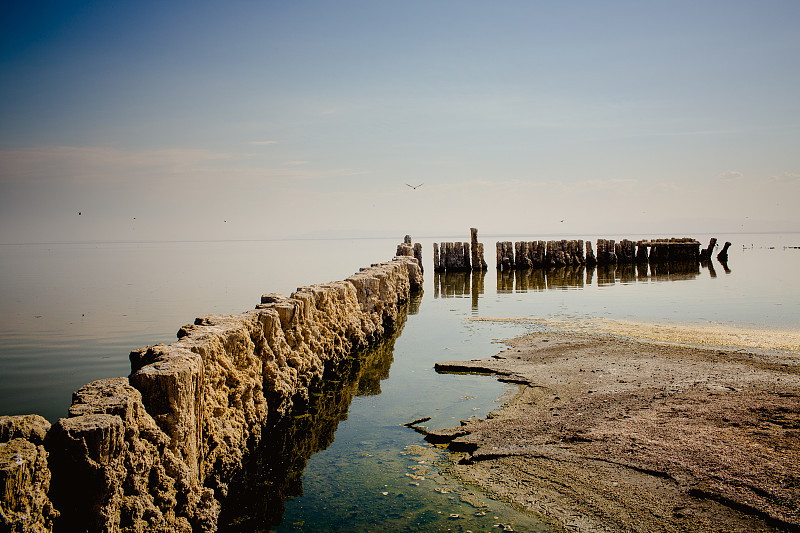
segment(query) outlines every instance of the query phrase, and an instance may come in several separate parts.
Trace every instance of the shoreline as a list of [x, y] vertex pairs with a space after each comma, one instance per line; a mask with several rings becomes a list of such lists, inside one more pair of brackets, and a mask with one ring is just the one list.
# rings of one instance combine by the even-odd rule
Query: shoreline
[[617, 321], [613, 329], [583, 322], [571, 331], [539, 331], [508, 341], [509, 348], [490, 358], [436, 364], [437, 372], [482, 372], [523, 387], [506, 405], [482, 419], [464, 421], [458, 429], [432, 432], [431, 439], [448, 441], [453, 457], [447, 469], [461, 480], [515, 506], [534, 513], [559, 530], [590, 532], [637, 531], [703, 532], [752, 531], [800, 531], [800, 359], [784, 351], [744, 350], [741, 345], [725, 349], [700, 346], [703, 332], [697, 327], [689, 345], [654, 334], [655, 330]]

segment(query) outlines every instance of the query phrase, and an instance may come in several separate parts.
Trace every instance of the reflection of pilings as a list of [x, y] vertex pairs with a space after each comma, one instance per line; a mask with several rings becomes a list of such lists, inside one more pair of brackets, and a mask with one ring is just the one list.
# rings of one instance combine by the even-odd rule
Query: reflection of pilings
[[530, 290], [538, 291], [542, 291], [546, 290], [547, 286], [547, 278], [545, 274], [545, 270], [541, 269], [534, 269], [529, 272], [527, 277]]
[[637, 261], [636, 265], [637, 276], [637, 280], [644, 281], [648, 280], [649, 272], [649, 263], [645, 262], [639, 262]]
[[715, 269], [713, 265], [713, 262], [709, 260], [702, 263], [702, 265], [708, 268], [709, 272], [711, 278], [716, 278], [717, 276]]
[[587, 261], [586, 275], [585, 280], [585, 284], [588, 286], [592, 285], [593, 281], [593, 276], [595, 272], [596, 268], [594, 265], [590, 265]]
[[526, 269], [525, 270], [519, 269], [515, 269], [513, 273], [515, 292], [526, 292], [529, 290], [536, 290], [529, 286], [529, 275], [532, 270]]
[[616, 272], [616, 275], [620, 282], [624, 284], [635, 283], [637, 279], [636, 272], [636, 266], [632, 263], [626, 263], [618, 265]]
[[470, 294], [470, 281], [471, 277], [468, 272], [460, 271], [459, 272], [453, 271], [454, 272], [436, 273], [434, 276], [434, 298], [445, 298]]
[[[555, 289], [574, 288], [584, 288], [585, 270], [584, 264], [577, 266], [569, 266], [546, 269], [516, 269], [512, 271], [498, 271], [498, 293], [523, 292], [534, 291], [538, 292]], [[588, 281], [591, 282], [591, 276]]]
[[497, 271], [497, 285], [496, 289], [498, 293], [508, 293], [513, 292], [514, 282], [514, 272], [508, 269], [503, 269]]
[[484, 281], [486, 273], [486, 269], [482, 269], [478, 270], [473, 270], [472, 275], [472, 309], [478, 309], [478, 305], [480, 296], [484, 294]]
[[597, 274], [598, 278], [597, 283], [598, 286], [603, 286], [614, 285], [616, 281], [615, 275], [616, 271], [616, 264], [605, 264], [603, 265], [598, 265], [597, 270]]
[[[700, 263], [692, 261], [683, 262], [652, 263], [619, 263], [596, 266], [583, 265], [548, 268], [509, 269], [497, 271], [497, 293], [527, 292], [575, 288], [592, 285], [596, 273], [598, 287], [620, 284], [631, 284], [636, 282], [689, 280], [697, 277], [700, 272]], [[708, 267], [710, 263], [706, 262], [703, 266]], [[712, 266], [711, 273], [715, 275]], [[475, 281], [473, 275], [473, 290]]]
[[473, 309], [477, 309], [480, 296], [484, 294], [484, 281], [486, 273], [483, 269], [470, 272], [447, 272], [434, 274], [434, 298], [446, 298], [464, 296], [470, 295], [472, 299], [472, 305]]
[[651, 272], [650, 279], [657, 281], [671, 281], [688, 280], [696, 278], [700, 273], [700, 263], [692, 261], [657, 263], [650, 265]]
[[548, 270], [546, 272], [547, 289], [583, 288], [584, 284], [584, 265], [570, 266]]

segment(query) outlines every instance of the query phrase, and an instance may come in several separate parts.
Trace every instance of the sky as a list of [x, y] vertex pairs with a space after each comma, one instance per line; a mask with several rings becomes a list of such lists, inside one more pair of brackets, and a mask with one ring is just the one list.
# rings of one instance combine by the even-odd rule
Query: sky
[[800, 231], [800, 1], [584, 1], [279, 1], [179, 2], [142, 0], [113, 2], [12, 0], [0, 5], [0, 243], [248, 239], [466, 235], [473, 226], [483, 234], [670, 234], [677, 236], [719, 232]]

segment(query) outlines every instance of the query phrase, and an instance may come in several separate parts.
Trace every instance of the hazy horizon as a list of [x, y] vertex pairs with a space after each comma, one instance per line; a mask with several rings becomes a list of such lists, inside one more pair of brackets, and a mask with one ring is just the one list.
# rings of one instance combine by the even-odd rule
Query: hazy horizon
[[84, 1], [15, 3], [0, 7], [0, 243], [205, 240], [260, 240], [306, 238], [461, 235], [476, 226], [483, 235], [534, 234], [548, 235], [800, 232], [800, 99], [796, 95], [800, 80], [800, 2], [769, 0], [651, 4], [632, 2], [405, 2], [247, 2], [176, 4], [146, 1], [127, 4]]

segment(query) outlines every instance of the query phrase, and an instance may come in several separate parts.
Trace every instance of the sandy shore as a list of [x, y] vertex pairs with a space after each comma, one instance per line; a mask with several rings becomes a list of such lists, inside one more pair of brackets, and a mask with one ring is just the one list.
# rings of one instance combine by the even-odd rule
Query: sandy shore
[[[766, 332], [765, 346], [744, 335], [710, 338], [701, 331], [616, 323], [612, 326], [585, 325], [568, 332], [538, 332], [509, 342], [510, 348], [488, 359], [437, 364], [441, 372], [484, 372], [521, 385], [520, 393], [501, 409], [480, 420], [465, 421], [463, 427], [438, 433], [457, 452], [450, 470], [461, 479], [519, 507], [535, 513], [559, 530], [591, 532], [673, 532], [800, 531], [800, 359], [794, 354], [794, 332]], [[734, 339], [743, 339], [755, 347], [750, 352]], [[708, 344], [727, 344], [727, 348], [708, 348]]]

